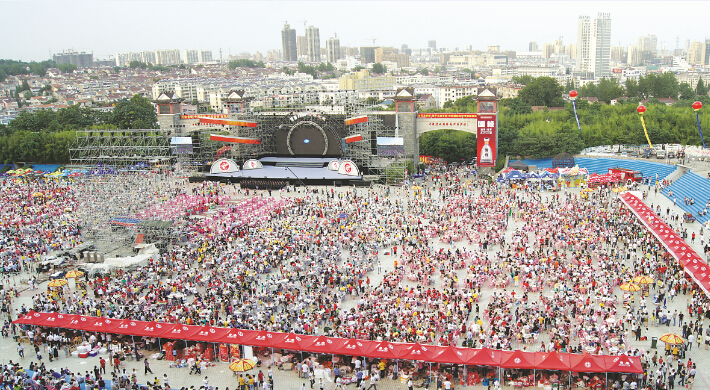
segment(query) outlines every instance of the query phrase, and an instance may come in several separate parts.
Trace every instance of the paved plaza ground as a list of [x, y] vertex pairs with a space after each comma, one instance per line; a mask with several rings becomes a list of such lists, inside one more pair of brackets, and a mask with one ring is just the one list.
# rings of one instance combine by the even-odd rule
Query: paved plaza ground
[[[237, 379], [229, 369], [227, 363], [218, 363], [213, 367], [209, 367], [201, 376], [189, 375], [187, 368], [171, 368], [168, 361], [149, 360], [154, 374], [143, 375], [143, 362], [125, 361], [124, 367], [128, 373], [135, 368], [139, 374], [139, 383], [145, 383], [157, 377], [162, 379], [164, 373], [167, 373], [172, 388], [191, 387], [199, 388], [202, 384], [206, 375], [210, 385], [220, 389], [236, 389]], [[685, 358], [691, 358], [697, 365], [698, 371], [694, 389], [710, 389], [710, 351], [703, 346], [699, 349], [695, 344]], [[11, 360], [26, 366], [35, 359], [32, 355], [29, 345], [25, 345], [27, 356], [23, 359], [19, 359], [16, 344], [12, 342], [12, 338], [1, 338], [0, 343], [0, 362], [5, 363]], [[45, 358], [45, 364], [50, 368], [68, 367], [71, 371], [85, 372], [99, 364], [99, 357], [86, 359], [72, 358], [65, 358], [62, 351], [60, 360], [49, 363]], [[644, 334], [649, 339], [641, 342], [633, 342], [634, 337], [629, 337], [629, 349], [649, 350], [651, 346], [651, 338], [670, 332], [681, 333], [681, 323], [668, 326], [658, 326], [652, 323]], [[306, 381], [299, 379], [294, 371], [274, 370], [274, 389], [285, 390], [299, 390]], [[380, 266], [368, 275], [374, 286], [382, 280], [382, 275], [388, 271], [394, 269], [394, 263], [397, 257], [380, 255]], [[682, 213], [681, 209], [675, 206], [664, 195], [655, 195], [651, 190], [649, 197], [645, 200], [647, 204], [661, 205], [664, 217], [666, 208], [670, 208], [674, 213]], [[681, 294], [667, 304], [668, 310], [688, 313], [686, 307], [689, 296]], [[38, 290], [22, 292], [20, 297], [14, 302], [14, 309], [24, 305], [31, 306], [31, 296], [46, 289], [46, 281]], [[377, 384], [378, 389], [406, 389], [406, 383], [384, 379]], [[480, 301], [481, 308], [488, 303], [492, 289], [484, 287]], [[28, 274], [21, 274], [10, 278], [12, 283], [17, 283], [21, 289], [27, 286], [19, 284], [22, 279], [28, 279]], [[700, 238], [700, 226], [697, 222], [686, 226], [690, 235], [694, 230]], [[341, 308], [348, 309], [356, 304], [355, 298], [347, 298]], [[391, 194], [405, 201], [407, 197], [396, 187]], [[331, 378], [324, 378], [325, 388], [330, 389], [336, 388]], [[694, 244], [689, 242], [698, 253], [703, 253], [699, 238]], [[519, 348], [527, 347], [529, 351], [536, 351], [539, 345], [518, 345]], [[511, 223], [506, 232], [509, 238], [517, 223]], [[654, 307], [652, 300], [653, 289], [647, 301], [647, 307]], [[437, 238], [434, 246], [450, 248], [448, 244], [439, 243]], [[663, 343], [658, 342], [659, 356], [663, 353]], [[535, 292], [529, 295], [532, 301], [538, 296]], [[708, 328], [710, 321], [704, 320], [704, 329]], [[572, 189], [568, 192], [577, 195], [579, 190]], [[710, 234], [706, 231], [703, 236], [706, 241]], [[386, 253], [389, 248], [382, 248], [379, 253]], [[249, 372], [255, 376], [259, 371], [255, 369]], [[468, 245], [460, 243], [454, 245], [460, 247]], [[155, 352], [143, 351], [148, 356]], [[507, 289], [523, 290], [510, 286]], [[304, 196], [302, 193], [288, 196]], [[368, 190], [359, 189], [360, 194]], [[269, 196], [265, 192], [258, 196]], [[274, 192], [274, 196], [280, 196], [278, 192]], [[543, 192], [543, 197], [551, 195]], [[548, 290], [543, 290], [540, 294], [545, 294]], [[349, 388], [354, 389], [356, 385], [350, 385]], [[438, 285], [436, 278], [433, 284]], [[338, 191], [345, 190], [339, 187]]]

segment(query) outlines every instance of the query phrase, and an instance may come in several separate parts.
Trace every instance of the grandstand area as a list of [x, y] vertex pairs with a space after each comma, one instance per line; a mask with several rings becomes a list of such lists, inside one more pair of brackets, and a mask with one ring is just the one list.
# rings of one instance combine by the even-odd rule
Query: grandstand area
[[[657, 174], [660, 181], [676, 170], [676, 166], [663, 163], [643, 160], [603, 158], [575, 157], [575, 163], [581, 168], [585, 168], [591, 173], [603, 174], [607, 173], [609, 168], [619, 167], [631, 169], [640, 171], [646, 177], [650, 176], [655, 180]], [[552, 168], [552, 158], [532, 160], [524, 160], [526, 164], [535, 166], [539, 169]]]
[[[700, 215], [710, 200], [710, 180], [690, 171], [675, 181], [669, 186], [663, 189], [662, 193], [668, 197], [671, 201], [675, 201], [676, 205], [685, 211], [694, 215], [698, 221], [704, 224], [710, 220], [710, 215]], [[685, 204], [684, 200], [686, 197], [693, 198], [695, 202], [691, 205]], [[673, 196], [668, 195], [672, 190]]]

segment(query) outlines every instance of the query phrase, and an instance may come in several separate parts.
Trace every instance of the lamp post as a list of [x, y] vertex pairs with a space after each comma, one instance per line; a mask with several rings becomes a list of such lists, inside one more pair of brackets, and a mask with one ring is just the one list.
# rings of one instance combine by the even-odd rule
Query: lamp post
[[575, 90], [573, 90], [569, 92], [569, 95], [572, 100], [573, 107], [576, 121], [578, 125], [578, 128], [581, 132], [581, 126], [579, 121], [575, 102], [578, 95], [578, 92]]
[[695, 101], [692, 105], [693, 108], [696, 113], [696, 122], [697, 120], [698, 129], [701, 139], [703, 145], [703, 149], [707, 148], [706, 147], [704, 140], [700, 122], [699, 119], [699, 112], [703, 105], [701, 101]]

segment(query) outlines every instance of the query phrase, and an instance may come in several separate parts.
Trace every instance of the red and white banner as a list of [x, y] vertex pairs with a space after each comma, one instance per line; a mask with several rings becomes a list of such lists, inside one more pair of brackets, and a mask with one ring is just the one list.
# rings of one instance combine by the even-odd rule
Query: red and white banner
[[496, 114], [478, 114], [477, 119], [477, 167], [494, 167], [496, 163], [497, 149], [497, 119]]
[[345, 119], [345, 124], [346, 126], [355, 124], [360, 123], [368, 122], [368, 116], [365, 115], [365, 116], [354, 117]]
[[210, 134], [210, 140], [217, 141], [233, 143], [248, 144], [259, 144], [262, 142], [258, 139], [254, 138], [239, 137], [220, 135], [214, 134]]
[[350, 136], [344, 138], [345, 142], [346, 143], [350, 143], [360, 141], [364, 140], [363, 139], [362, 135], [358, 134]]
[[682, 264], [686, 273], [695, 280], [707, 295], [710, 290], [710, 269], [707, 264], [697, 253], [648, 206], [636, 196], [626, 191], [619, 196], [622, 201], [666, 248], [672, 256]]
[[248, 127], [252, 127], [256, 128], [258, 124], [257, 122], [252, 122], [246, 121], [223, 119], [213, 118], [209, 118], [199, 117], [199, 124], [207, 124], [222, 125], [231, 126]]

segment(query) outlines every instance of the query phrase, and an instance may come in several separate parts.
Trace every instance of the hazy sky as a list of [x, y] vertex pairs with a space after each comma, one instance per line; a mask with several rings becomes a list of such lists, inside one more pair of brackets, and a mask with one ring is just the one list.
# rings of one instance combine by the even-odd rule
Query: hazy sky
[[320, 28], [321, 46], [325, 47], [325, 40], [336, 32], [342, 46], [370, 46], [374, 36], [377, 45], [400, 47], [404, 42], [412, 48], [426, 47], [428, 39], [436, 39], [438, 47], [463, 49], [467, 44], [484, 51], [488, 45], [500, 45], [502, 50], [527, 51], [529, 41], [536, 41], [540, 45], [563, 36], [563, 44], [576, 43], [578, 15], [596, 16], [598, 12], [610, 13], [612, 20], [612, 45], [633, 45], [641, 35], [654, 34], [671, 50], [676, 47], [676, 37], [680, 37], [680, 46], [684, 48], [686, 40], [701, 41], [710, 36], [707, 20], [710, 13], [710, 2], [652, 1], [549, 1], [490, 1], [486, 2], [408, 1], [351, 2], [341, 1], [215, 2], [211, 1], [71, 2], [64, 1], [36, 2], [32, 1], [12, 2], [0, 1], [0, 59], [45, 60], [53, 53], [68, 49], [93, 52], [96, 59], [122, 52], [162, 49], [212, 49], [215, 58], [219, 58], [219, 48], [223, 49], [223, 55], [260, 51], [264, 55], [268, 49], [281, 49], [281, 30], [286, 20], [297, 30], [297, 35], [304, 35], [303, 21]]

